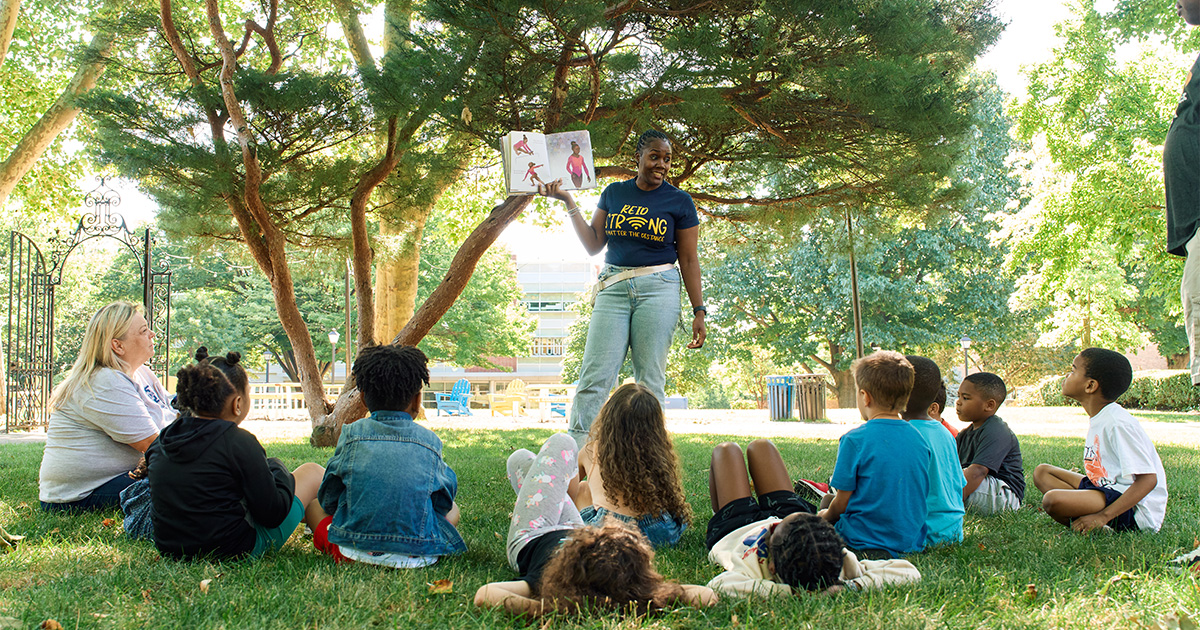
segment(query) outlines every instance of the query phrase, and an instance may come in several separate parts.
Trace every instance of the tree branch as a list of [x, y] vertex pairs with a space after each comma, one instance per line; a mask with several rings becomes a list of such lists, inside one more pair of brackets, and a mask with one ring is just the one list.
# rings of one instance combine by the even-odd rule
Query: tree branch
[[2, 67], [11, 43], [13, 33], [18, 20], [20, 4], [20, 0], [0, 0], [0, 67]]

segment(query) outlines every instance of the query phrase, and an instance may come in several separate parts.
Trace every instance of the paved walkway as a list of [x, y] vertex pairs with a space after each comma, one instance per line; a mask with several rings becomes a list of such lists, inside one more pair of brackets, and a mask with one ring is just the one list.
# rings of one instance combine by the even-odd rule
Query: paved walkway
[[[835, 440], [861, 422], [858, 412], [852, 409], [835, 409], [828, 411], [828, 422], [770, 421], [766, 410], [667, 410], [668, 427], [673, 433], [727, 435], [745, 437], [782, 437]], [[1001, 415], [1018, 435], [1082, 438], [1086, 434], [1087, 416], [1080, 407], [1004, 407]], [[544, 421], [534, 417], [491, 416], [487, 410], [476, 410], [476, 415], [468, 417], [443, 417], [431, 416], [421, 423], [435, 430], [441, 428], [489, 430], [531, 428], [566, 430], [566, 420]], [[304, 440], [311, 433], [309, 420], [297, 418], [289, 420], [248, 419], [242, 426], [265, 442]], [[1200, 413], [1193, 422], [1159, 422], [1143, 419], [1143, 426], [1156, 444], [1175, 444], [1200, 447]], [[10, 443], [45, 442], [44, 431], [0, 434], [0, 445]], [[958, 426], [951, 413], [947, 418]]]

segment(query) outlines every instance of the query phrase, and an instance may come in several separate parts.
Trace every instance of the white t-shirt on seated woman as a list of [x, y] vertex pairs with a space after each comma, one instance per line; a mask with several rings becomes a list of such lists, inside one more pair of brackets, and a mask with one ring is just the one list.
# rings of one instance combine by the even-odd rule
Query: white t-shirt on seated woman
[[158, 433], [176, 418], [178, 412], [170, 406], [169, 395], [147, 366], [140, 366], [132, 378], [118, 370], [103, 367], [93, 375], [89, 384], [82, 385], [69, 400], [64, 401], [50, 416], [45, 449], [39, 475], [39, 500], [48, 503], [70, 503], [87, 497], [97, 488], [120, 474], [130, 471], [138, 464], [142, 454], [128, 445], [146, 439]]

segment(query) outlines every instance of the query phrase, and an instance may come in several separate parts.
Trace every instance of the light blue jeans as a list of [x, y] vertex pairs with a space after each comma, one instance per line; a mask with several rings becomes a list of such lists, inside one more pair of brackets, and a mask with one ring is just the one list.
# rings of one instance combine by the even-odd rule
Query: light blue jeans
[[[662, 405], [665, 401], [666, 361], [673, 337], [681, 316], [681, 278], [678, 268], [628, 279], [607, 287], [598, 294], [593, 307], [577, 390], [572, 407], [568, 431], [582, 449], [587, 441], [590, 427], [617, 381], [618, 374], [628, 352], [631, 356], [634, 379], [652, 392]], [[630, 268], [607, 265], [600, 275], [600, 280]]]

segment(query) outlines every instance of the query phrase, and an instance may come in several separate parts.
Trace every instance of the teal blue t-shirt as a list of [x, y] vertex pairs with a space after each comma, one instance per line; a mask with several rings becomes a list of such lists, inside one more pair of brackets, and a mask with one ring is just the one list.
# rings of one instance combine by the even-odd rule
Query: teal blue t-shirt
[[929, 486], [926, 523], [928, 530], [925, 541], [925, 547], [941, 544], [957, 543], [962, 541], [964, 512], [963, 493], [965, 478], [958, 458], [956, 441], [949, 431], [936, 420], [928, 419], [915, 419], [908, 422], [920, 433], [931, 452], [931, 460], [929, 468]]
[[927, 532], [926, 522], [931, 452], [919, 432], [906, 421], [899, 419], [876, 418], [848, 432], [841, 438], [831, 483], [835, 489], [853, 492], [846, 509], [834, 526], [847, 546], [853, 549], [883, 549], [895, 556], [922, 550]]

